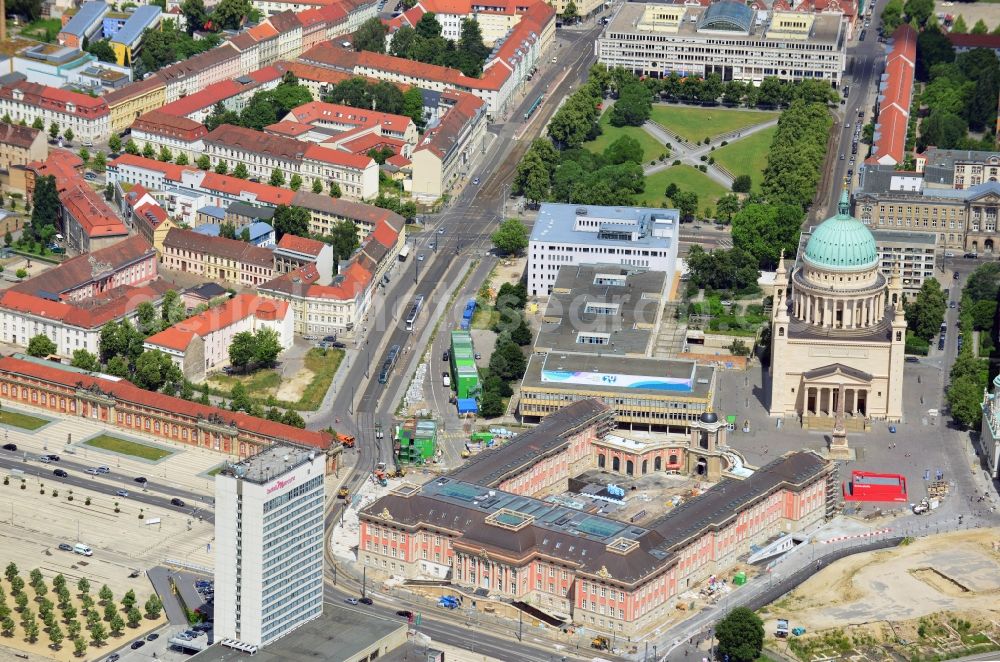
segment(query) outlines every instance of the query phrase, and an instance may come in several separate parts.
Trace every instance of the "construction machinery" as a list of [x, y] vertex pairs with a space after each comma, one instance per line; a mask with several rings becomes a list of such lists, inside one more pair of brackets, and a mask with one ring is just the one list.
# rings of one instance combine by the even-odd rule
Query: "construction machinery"
[[610, 642], [608, 638], [603, 636], [599, 636], [592, 639], [591, 647], [595, 649], [605, 651], [610, 650]]
[[345, 499], [345, 500], [349, 497], [349, 492], [348, 488], [344, 487], [340, 487], [338, 491], [338, 498]]
[[387, 475], [386, 466], [385, 462], [379, 462], [377, 465], [373, 475], [376, 481], [382, 486], [387, 486], [388, 482], [387, 479]]
[[337, 440], [341, 443], [344, 448], [355, 448], [356, 440], [354, 436], [337, 433]]

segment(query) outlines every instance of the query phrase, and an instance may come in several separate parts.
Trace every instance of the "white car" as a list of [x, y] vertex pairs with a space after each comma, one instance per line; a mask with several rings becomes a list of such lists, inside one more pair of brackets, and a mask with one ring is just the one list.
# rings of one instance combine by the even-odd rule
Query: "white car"
[[424, 261], [424, 256], [423, 254], [419, 254], [417, 257], [417, 260], [420, 261]]

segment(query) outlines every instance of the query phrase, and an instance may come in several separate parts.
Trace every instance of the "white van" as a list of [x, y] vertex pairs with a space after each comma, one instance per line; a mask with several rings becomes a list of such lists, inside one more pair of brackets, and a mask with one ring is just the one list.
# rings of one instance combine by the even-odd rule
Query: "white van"
[[77, 543], [73, 549], [74, 553], [86, 556], [92, 556], [92, 549], [88, 546], [81, 543]]

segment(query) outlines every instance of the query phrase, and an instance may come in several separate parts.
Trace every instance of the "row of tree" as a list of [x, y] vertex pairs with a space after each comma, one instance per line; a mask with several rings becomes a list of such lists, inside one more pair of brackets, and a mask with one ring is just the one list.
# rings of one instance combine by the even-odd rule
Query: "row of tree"
[[989, 358], [979, 358], [975, 352], [976, 344], [973, 340], [974, 331], [980, 330], [980, 355], [985, 346], [996, 346], [998, 333], [997, 312], [997, 300], [1000, 293], [1000, 264], [994, 262], [984, 264], [968, 277], [962, 294], [959, 318], [959, 331], [965, 341], [960, 349], [950, 372], [950, 381], [945, 395], [953, 419], [964, 426], [978, 429], [982, 415], [981, 407], [984, 389], [988, 386], [989, 372]]
[[182, 61], [200, 53], [210, 50], [221, 44], [221, 37], [216, 34], [207, 35], [199, 39], [195, 39], [189, 34], [178, 29], [174, 21], [167, 18], [158, 29], [147, 29], [142, 38], [143, 47], [135, 63], [126, 60], [125, 66], [133, 66], [139, 76], [156, 71], [175, 62]]
[[704, 78], [693, 76], [682, 77], [675, 72], [665, 78], [645, 80], [645, 84], [662, 99], [711, 104], [720, 103], [731, 106], [782, 108], [797, 100], [828, 104], [837, 102], [838, 95], [829, 83], [821, 80], [785, 81], [773, 76], [765, 77], [759, 86], [752, 83], [735, 80], [723, 81], [719, 74], [711, 74]]
[[797, 99], [780, 116], [777, 128], [768, 153], [768, 163], [763, 173], [762, 192], [769, 203], [796, 205], [805, 210], [812, 204], [820, 179], [820, 170], [827, 156], [827, 144], [833, 120], [826, 105]]
[[512, 384], [521, 380], [527, 367], [527, 360], [523, 348], [531, 344], [533, 336], [524, 316], [524, 311], [527, 301], [526, 285], [520, 282], [516, 284], [508, 283], [502, 284], [493, 303], [494, 307], [498, 314], [492, 328], [498, 335], [496, 343], [487, 369], [482, 372], [482, 392], [479, 399], [480, 414], [488, 419], [504, 414], [503, 398], [511, 397], [513, 393]]

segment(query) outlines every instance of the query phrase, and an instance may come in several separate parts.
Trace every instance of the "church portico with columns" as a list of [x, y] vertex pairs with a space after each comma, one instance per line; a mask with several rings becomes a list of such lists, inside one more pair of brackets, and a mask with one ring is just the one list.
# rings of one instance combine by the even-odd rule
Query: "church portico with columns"
[[878, 249], [870, 231], [849, 213], [849, 195], [844, 190], [835, 216], [823, 222], [813, 233], [788, 273], [783, 255], [776, 274], [775, 303], [772, 319], [771, 416], [797, 418], [805, 428], [832, 429], [839, 413], [848, 431], [867, 430], [871, 420], [899, 421], [902, 415], [902, 390], [906, 324], [903, 314], [901, 281], [897, 273], [888, 278], [881, 271]]

